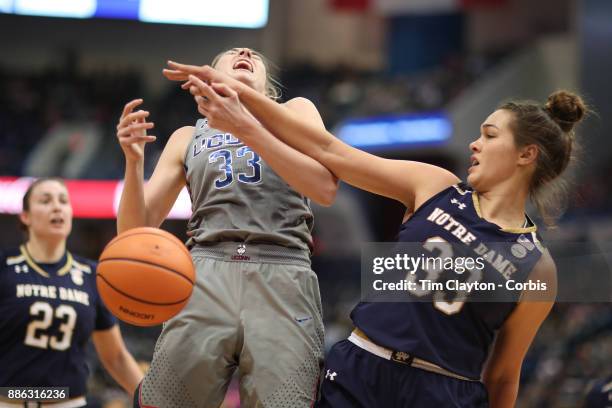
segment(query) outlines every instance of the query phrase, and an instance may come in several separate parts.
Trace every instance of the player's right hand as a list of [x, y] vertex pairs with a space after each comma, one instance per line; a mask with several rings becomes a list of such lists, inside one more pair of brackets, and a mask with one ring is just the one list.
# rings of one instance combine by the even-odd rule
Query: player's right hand
[[127, 103], [124, 108], [117, 127], [117, 137], [120, 145], [125, 155], [127, 161], [136, 161], [144, 159], [144, 152], [145, 144], [156, 140], [156, 136], [147, 135], [147, 130], [154, 128], [154, 123], [145, 121], [149, 115], [149, 111], [140, 110], [133, 112], [134, 108], [143, 103], [143, 99], [136, 99]]

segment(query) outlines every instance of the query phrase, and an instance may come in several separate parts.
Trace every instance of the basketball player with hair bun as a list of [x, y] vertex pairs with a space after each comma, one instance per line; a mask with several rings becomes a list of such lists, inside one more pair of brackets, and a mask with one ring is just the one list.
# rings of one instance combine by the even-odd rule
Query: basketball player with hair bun
[[[254, 137], [269, 142], [269, 148], [260, 155], [233, 135], [235, 129], [218, 130], [208, 119], [200, 118], [194, 126], [182, 127], [172, 134], [148, 183], [143, 182], [144, 144], [156, 139], [146, 133], [154, 124], [147, 121], [148, 111], [133, 111], [143, 100], [133, 100], [126, 105], [117, 128], [117, 136], [126, 158], [125, 186], [121, 200], [117, 223], [119, 232], [142, 226], [158, 227], [166, 217], [182, 188], [186, 185], [192, 201], [192, 215], [188, 223], [188, 242], [196, 270], [196, 284], [190, 301], [180, 313], [165, 324], [156, 346], [151, 366], [140, 387], [134, 402], [135, 406], [216, 408], [221, 404], [233, 373], [238, 370], [242, 407], [311, 407], [314, 402], [323, 358], [323, 323], [318, 281], [310, 265], [313, 218], [308, 197], [322, 205], [330, 205], [336, 196], [337, 179], [319, 162], [291, 148], [273, 136], [262, 125], [251, 128]], [[283, 104], [276, 102], [278, 94], [263, 56], [247, 48], [235, 48], [218, 54], [214, 61], [215, 67], [280, 107], [309, 121], [317, 129], [324, 130], [320, 115], [312, 103], [303, 98], [295, 98]]]
[[[194, 94], [200, 111], [220, 129], [233, 128], [236, 136], [262, 155], [268, 146], [252, 137], [248, 129], [260, 122], [283, 142], [317, 160], [342, 180], [359, 188], [400, 201], [406, 206], [406, 215], [399, 234], [399, 242], [425, 242], [424, 251], [436, 249], [441, 240], [476, 253], [476, 246], [504, 242], [496, 256], [512, 264], [512, 280], [540, 282], [547, 287], [534, 302], [533, 292], [517, 292], [511, 302], [432, 301], [428, 302], [360, 302], [350, 314], [356, 328], [348, 339], [337, 343], [326, 360], [320, 407], [513, 407], [517, 398], [522, 361], [534, 337], [553, 305], [556, 292], [556, 269], [550, 254], [543, 246], [536, 232], [537, 227], [525, 213], [526, 202], [531, 198], [548, 224], [554, 220], [551, 208], [542, 191], [556, 190], [576, 148], [574, 128], [588, 110], [580, 97], [567, 91], [553, 92], [544, 105], [533, 102], [511, 102], [502, 104], [482, 122], [479, 137], [469, 145], [472, 155], [466, 184], [445, 169], [419, 162], [383, 159], [347, 145], [326, 131], [314, 127], [211, 67], [200, 67], [170, 62], [165, 74], [170, 80], [187, 81], [181, 86]], [[478, 281], [498, 285], [507, 281], [506, 271], [493, 262], [485, 262]], [[517, 244], [526, 249], [516, 256], [508, 249]]]
[[[59, 408], [84, 407], [87, 403], [85, 395], [88, 372], [86, 361], [86, 346], [91, 337], [101, 362], [113, 378], [131, 395], [142, 377], [142, 372], [125, 346], [115, 319], [105, 307], [98, 295], [95, 276], [96, 262], [72, 254], [66, 248], [66, 242], [72, 228], [72, 209], [67, 189], [60, 178], [41, 178], [31, 183], [23, 198], [23, 210], [19, 218], [27, 234], [27, 241], [17, 249], [0, 252], [0, 387], [68, 387], [69, 395], [51, 394], [59, 400], [53, 406]], [[0, 408], [31, 406], [24, 401], [0, 397]]]

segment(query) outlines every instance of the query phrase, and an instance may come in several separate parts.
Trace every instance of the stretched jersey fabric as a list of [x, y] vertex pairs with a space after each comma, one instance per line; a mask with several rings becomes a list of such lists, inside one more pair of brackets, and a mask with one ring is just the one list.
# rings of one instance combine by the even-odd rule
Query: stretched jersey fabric
[[[456, 301], [446, 293], [429, 293], [431, 302], [360, 302], [351, 313], [352, 321], [374, 342], [389, 349], [406, 352], [468, 378], [479, 379], [496, 331], [500, 328], [516, 305], [521, 292], [515, 291], [513, 299], [504, 298], [503, 302]], [[398, 241], [403, 242], [432, 243], [446, 241], [475, 259], [480, 256], [487, 255], [482, 272], [472, 273], [464, 279], [485, 283], [492, 282], [495, 286], [504, 285], [508, 281], [524, 282], [541, 256], [543, 249], [536, 234], [536, 226], [527, 218], [529, 226], [524, 228], [504, 229], [481, 218], [477, 194], [464, 183], [459, 183], [444, 190], [429, 199], [401, 227]], [[423, 251], [437, 257], [435, 245], [423, 245]]]
[[110, 329], [117, 321], [104, 306], [97, 293], [94, 262], [66, 252], [59, 262], [51, 264], [35, 263], [23, 245], [16, 250], [10, 250], [0, 254], [0, 386], [56, 386], [69, 387], [70, 397], [85, 395], [88, 370], [85, 360], [85, 347], [93, 331]]
[[312, 248], [311, 232], [313, 225], [313, 217], [308, 199], [293, 189], [264, 162], [256, 152], [232, 135], [209, 127], [206, 119], [199, 119], [196, 124], [195, 132], [186, 152], [184, 160], [187, 184], [192, 203], [192, 216], [188, 223], [189, 247], [199, 243], [203, 245], [226, 241], [235, 241], [247, 243], [264, 243], [308, 250]]

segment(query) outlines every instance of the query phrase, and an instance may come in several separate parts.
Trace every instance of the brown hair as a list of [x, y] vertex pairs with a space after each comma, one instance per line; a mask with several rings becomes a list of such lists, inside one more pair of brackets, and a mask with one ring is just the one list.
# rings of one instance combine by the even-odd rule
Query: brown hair
[[[63, 179], [58, 177], [41, 177], [32, 182], [27, 189], [23, 197], [22, 202], [22, 212], [29, 211], [30, 209], [30, 198], [33, 191], [37, 186], [45, 182], [50, 181], [55, 181], [65, 186], [66, 185]], [[23, 222], [19, 219], [20, 226], [27, 234], [28, 228]]]
[[529, 101], [521, 102], [508, 102], [503, 104], [498, 108], [510, 111], [514, 114], [514, 119], [510, 125], [513, 132], [515, 142], [518, 147], [534, 144], [538, 146], [538, 154], [535, 171], [532, 177], [529, 188], [530, 196], [547, 225], [553, 226], [556, 218], [561, 214], [567, 193], [567, 181], [560, 177], [573, 159], [579, 147], [575, 139], [574, 126], [583, 119], [588, 109], [581, 97], [571, 92], [560, 90], [551, 94], [544, 105]]
[[[265, 95], [274, 100], [277, 100], [281, 98], [282, 92], [281, 93], [282, 84], [276, 79], [272, 73], [273, 69], [275, 71], [279, 68], [262, 54], [255, 50], [251, 49], [254, 55], [260, 57], [266, 69], [266, 74]], [[222, 56], [228, 52], [238, 48], [232, 48], [221, 52], [215, 56], [211, 64], [212, 68], [216, 67], [219, 60]]]

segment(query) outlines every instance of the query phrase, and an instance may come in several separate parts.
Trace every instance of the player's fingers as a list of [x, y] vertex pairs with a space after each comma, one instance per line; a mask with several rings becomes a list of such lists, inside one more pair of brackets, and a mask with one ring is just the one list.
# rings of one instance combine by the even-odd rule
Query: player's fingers
[[138, 110], [140, 111], [130, 113], [123, 117], [121, 119], [117, 127], [117, 128], [124, 127], [130, 124], [135, 121], [140, 121], [144, 120], [144, 118], [148, 117], [150, 113], [148, 111]]
[[195, 95], [194, 98], [197, 104], [202, 104], [204, 107], [208, 100], [206, 98], [200, 95]]
[[213, 82], [210, 86], [217, 94], [228, 97], [237, 97], [237, 92], [236, 92], [231, 88], [225, 84], [221, 83], [217, 83]]
[[138, 112], [134, 112], [130, 113], [124, 117], [121, 118], [117, 126], [117, 129], [119, 129], [127, 126], [133, 123], [133, 122], [140, 121], [140, 119], [143, 119], [150, 115], [147, 111], [136, 111]]
[[144, 100], [140, 98], [132, 100], [125, 105], [121, 116], [122, 118], [132, 111], [136, 106], [140, 105], [143, 101]]
[[[193, 85], [191, 85], [195, 87], [199, 90], [201, 95], [207, 98], [208, 100], [213, 102], [219, 100], [220, 96], [208, 85], [200, 79], [193, 75], [190, 75], [189, 78]], [[191, 92], [191, 87], [190, 90]]]
[[197, 109], [199, 113], [205, 117], [209, 117], [210, 115], [210, 114], [207, 109], [206, 109], [200, 105], [198, 105], [198, 109]]
[[182, 73], [194, 75], [198, 77], [203, 80], [208, 81], [212, 80], [215, 74], [216, 70], [209, 66], [208, 65], [200, 66], [183, 64], [169, 60], [167, 63], [169, 67], [173, 70], [182, 72]]
[[210, 108], [208, 99], [199, 95], [194, 97], [195, 100], [197, 105], [202, 107], [203, 108], [208, 110]]
[[181, 83], [181, 88], [184, 90], [189, 90], [192, 85], [194, 85], [190, 82], [192, 81], [187, 80], [187, 81], [182, 84]]
[[178, 70], [162, 69], [162, 74], [168, 79], [174, 81], [183, 81], [187, 79], [188, 75], [188, 73]]
[[136, 143], [140, 143], [144, 142], [147, 143], [152, 142], [156, 140], [156, 136], [150, 135], [141, 135], [139, 136], [132, 136], [123, 138], [119, 140], [120, 144], [123, 146], [128, 146]]
[[197, 109], [199, 113], [206, 117], [209, 117], [210, 115], [210, 111], [209, 106], [207, 106], [206, 102], [201, 102], [195, 101], [199, 103], [197, 103]]
[[197, 96], [202, 96], [202, 92], [201, 91], [197, 86], [193, 85], [189, 87], [189, 91], [194, 97]]
[[203, 114], [206, 115], [210, 113], [210, 107], [206, 98], [202, 97], [196, 97], [196, 102], [198, 107], [198, 111]]
[[167, 64], [170, 69], [180, 71], [189, 74], [194, 74], [201, 70], [202, 66], [199, 66], [179, 63], [168, 59]]
[[134, 123], [122, 128], [118, 130], [117, 135], [120, 138], [129, 136], [134, 132], [136, 132], [150, 129], [154, 128], [154, 123], [152, 122], [145, 122], [143, 123]]
[[152, 135], [144, 135], [142, 136], [138, 136], [138, 138], [142, 141], [146, 142], [147, 143], [155, 141], [157, 138], [156, 136]]

